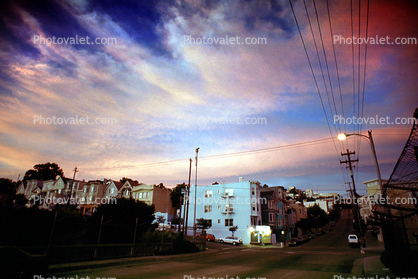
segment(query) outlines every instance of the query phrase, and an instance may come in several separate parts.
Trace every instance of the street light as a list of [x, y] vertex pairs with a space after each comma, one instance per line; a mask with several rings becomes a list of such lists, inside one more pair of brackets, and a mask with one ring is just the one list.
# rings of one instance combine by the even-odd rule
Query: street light
[[368, 136], [366, 135], [355, 133], [349, 134], [343, 133], [345, 134], [339, 134], [338, 137], [339, 140], [344, 140], [348, 137], [354, 135], [367, 139], [370, 145], [373, 156], [378, 179], [379, 189], [381, 193], [381, 197], [383, 194], [383, 188], [380, 171], [376, 154], [374, 143], [371, 130], [368, 131]]

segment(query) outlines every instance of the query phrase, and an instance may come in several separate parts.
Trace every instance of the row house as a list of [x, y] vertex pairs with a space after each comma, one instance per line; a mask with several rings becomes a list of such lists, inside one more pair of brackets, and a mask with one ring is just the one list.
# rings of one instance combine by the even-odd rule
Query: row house
[[302, 231], [299, 227], [297, 230], [295, 226], [297, 222], [298, 222], [302, 219], [307, 219], [308, 215], [307, 213], [307, 209], [304, 205], [303, 203], [293, 200], [288, 200], [287, 203], [287, 214], [286, 219], [288, 223], [289, 228], [292, 228], [292, 237], [295, 236], [302, 235]]
[[[190, 188], [189, 207], [188, 215], [192, 225], [193, 224], [194, 214], [194, 206], [196, 206], [196, 219], [202, 218], [209, 221], [211, 225], [207, 232], [213, 234], [218, 238], [231, 235], [230, 228], [237, 226], [234, 236], [242, 238], [244, 244], [255, 243], [260, 243], [265, 238], [269, 237], [271, 232], [269, 226], [262, 226], [261, 203], [266, 202], [260, 198], [260, 190], [262, 187], [258, 181], [243, 181], [240, 178], [240, 182], [234, 183], [209, 185], [196, 187], [193, 184]], [[193, 225], [187, 227], [189, 236], [193, 231]], [[184, 212], [184, 204], [182, 210]]]
[[291, 237], [290, 233], [286, 225], [286, 210], [287, 206], [286, 197], [286, 189], [282, 186], [268, 187], [266, 186], [260, 189], [260, 197], [268, 202], [261, 204], [262, 214], [262, 224], [269, 226], [275, 233], [273, 236], [272, 240], [274, 243], [274, 236], [277, 241], [284, 242]]
[[165, 219], [170, 222], [176, 213], [174, 207], [172, 206], [171, 195], [172, 190], [168, 189], [162, 188], [156, 185], [149, 185], [140, 183], [140, 184], [134, 186], [132, 192], [132, 197], [137, 200], [144, 202], [149, 205], [153, 204], [155, 206], [155, 210], [156, 214], [162, 213], [166, 213], [167, 218]]
[[94, 212], [94, 209], [102, 203], [105, 196], [106, 182], [105, 180], [92, 180], [79, 187], [78, 192], [78, 198], [80, 206], [80, 212], [83, 214], [90, 214]]
[[29, 201], [28, 205], [29, 205], [35, 201], [36, 197], [40, 195], [42, 190], [43, 185], [43, 181], [41, 180], [33, 179], [26, 181], [22, 181], [19, 185], [16, 191], [16, 194], [23, 194], [28, 201]]
[[117, 181], [111, 180], [107, 180], [105, 184], [106, 184], [104, 195], [105, 199], [110, 199], [117, 198], [121, 189], [124, 184], [124, 183]]

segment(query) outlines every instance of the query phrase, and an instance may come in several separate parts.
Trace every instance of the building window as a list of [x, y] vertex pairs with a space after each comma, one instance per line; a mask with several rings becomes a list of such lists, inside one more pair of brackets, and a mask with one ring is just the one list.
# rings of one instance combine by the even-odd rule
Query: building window
[[110, 194], [113, 194], [114, 192], [114, 188], [111, 188], [109, 191]]
[[205, 205], [204, 207], [204, 211], [205, 213], [209, 213], [212, 212], [212, 205]]
[[218, 209], [221, 209], [221, 205], [218, 205]]
[[225, 196], [233, 196], [233, 189], [225, 189]]
[[219, 188], [218, 190], [218, 194], [221, 194], [221, 190]]
[[210, 191], [205, 191], [205, 198], [209, 198], [213, 196], [213, 194], [212, 190], [208, 190]]
[[225, 226], [233, 226], [233, 219], [225, 219]]
[[257, 208], [255, 203], [252, 203], [252, 211], [256, 211]]
[[227, 212], [230, 211], [228, 212], [233, 212], [233, 204], [229, 204], [225, 205], [225, 211]]
[[221, 222], [221, 219], [218, 219], [218, 224], [222, 223]]
[[142, 192], [137, 194], [138, 196], [138, 198], [142, 199], [143, 197], [143, 193]]
[[274, 220], [274, 214], [273, 213], [269, 213], [269, 222], [273, 222]]
[[255, 195], [255, 188], [253, 186], [252, 191], [252, 195]]
[[97, 192], [97, 186], [94, 186], [94, 187], [93, 191], [96, 192]]
[[59, 189], [58, 192], [58, 194], [61, 194], [61, 189]]

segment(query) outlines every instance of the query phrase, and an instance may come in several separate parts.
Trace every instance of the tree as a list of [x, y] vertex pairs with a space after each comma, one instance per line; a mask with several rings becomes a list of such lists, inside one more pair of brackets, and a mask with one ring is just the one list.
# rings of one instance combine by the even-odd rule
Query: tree
[[180, 204], [180, 197], [184, 195], [180, 192], [184, 189], [186, 189], [187, 185], [183, 182], [182, 184], [177, 184], [177, 185], [172, 191], [170, 195], [171, 201], [172, 201], [172, 205], [175, 209], [179, 209], [181, 205]]
[[0, 194], [3, 194], [12, 195], [15, 191], [16, 186], [15, 185], [10, 179], [4, 178], [0, 178]]
[[64, 177], [64, 173], [63, 171], [56, 163], [52, 163], [48, 162], [49, 163], [35, 165], [34, 167], [26, 172], [24, 177], [24, 181], [35, 179], [40, 180], [47, 180], [56, 179], [57, 175], [58, 176]]
[[310, 228], [319, 228], [327, 224], [328, 224], [329, 220], [326, 212], [322, 209], [320, 207], [317, 203], [312, 206], [307, 208], [309, 227]]
[[235, 230], [236, 232], [238, 228], [238, 226], [233, 226], [229, 228], [229, 231], [233, 232], [232, 233], [232, 237], [234, 237]]
[[138, 218], [137, 227], [137, 235], [142, 235], [143, 234], [152, 227], [152, 223], [155, 219], [154, 214], [155, 209], [153, 205], [147, 205], [146, 203], [133, 199], [118, 198], [114, 204], [103, 204], [99, 205], [89, 221], [90, 226], [97, 228], [94, 230], [89, 230], [92, 232], [90, 236], [90, 242], [96, 243], [102, 216], [103, 216], [103, 223], [100, 243], [109, 243], [113, 244], [118, 243], [132, 243], [135, 229], [136, 218]]
[[134, 183], [138, 183], [139, 184], [138, 180], [134, 180], [130, 178], [126, 177], [124, 177], [121, 179], [120, 180], [121, 183], [125, 183], [127, 181]]
[[18, 208], [24, 207], [28, 202], [28, 198], [27, 200], [24, 194], [18, 194], [13, 197], [13, 202], [15, 207]]
[[5, 178], [0, 178], [0, 206], [3, 206], [1, 205], [8, 207], [12, 206], [12, 198], [15, 193], [16, 189], [16, 184], [9, 179]]
[[196, 224], [197, 228], [201, 229], [203, 231], [211, 227], [212, 226], [209, 220], [207, 220], [203, 218], [198, 218], [200, 219], [196, 219]]
[[166, 187], [162, 184], [164, 183], [158, 183], [160, 184], [155, 184], [153, 185], [162, 189], [166, 189]]

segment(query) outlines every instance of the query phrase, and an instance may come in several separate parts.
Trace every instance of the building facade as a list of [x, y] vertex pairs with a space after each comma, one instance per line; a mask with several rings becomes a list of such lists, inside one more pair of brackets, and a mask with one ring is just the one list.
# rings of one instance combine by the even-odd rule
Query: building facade
[[232, 227], [238, 227], [233, 236], [242, 238], [243, 242], [247, 244], [251, 243], [251, 235], [254, 239], [254, 232], [257, 226], [262, 226], [261, 203], [265, 201], [260, 198], [260, 190], [262, 187], [258, 181], [242, 181], [242, 182], [223, 184], [219, 184], [200, 186], [191, 186], [190, 190], [188, 218], [188, 235], [193, 234], [194, 207], [196, 206], [196, 219], [202, 218], [209, 221], [211, 225], [207, 232], [215, 235], [216, 239], [232, 235], [232, 232], [228, 230]]

